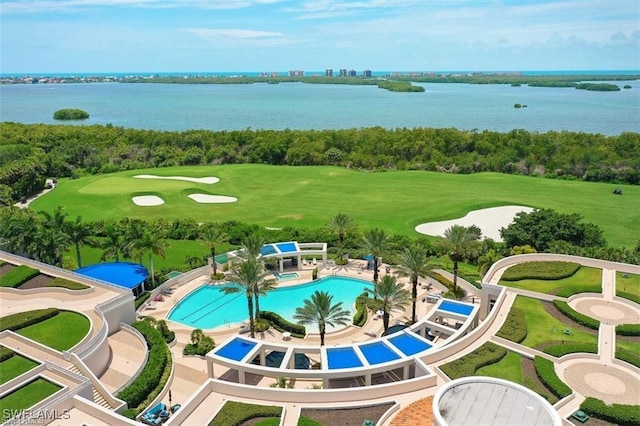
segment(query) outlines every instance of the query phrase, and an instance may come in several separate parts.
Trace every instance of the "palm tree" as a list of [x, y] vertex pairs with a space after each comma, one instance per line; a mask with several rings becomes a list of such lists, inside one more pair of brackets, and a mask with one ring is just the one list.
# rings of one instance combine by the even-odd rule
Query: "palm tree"
[[245, 259], [254, 259], [262, 261], [260, 258], [262, 249], [265, 244], [264, 238], [258, 234], [254, 233], [248, 235], [244, 238], [242, 242], [241, 257]]
[[413, 300], [412, 313], [412, 322], [417, 322], [416, 310], [418, 279], [427, 277], [429, 271], [433, 268], [429, 265], [426, 250], [420, 245], [414, 244], [404, 249], [401, 255], [397, 268], [399, 275], [404, 277], [408, 277], [412, 285], [412, 296]]
[[155, 277], [153, 255], [161, 256], [163, 259], [166, 255], [165, 250], [168, 246], [168, 243], [162, 234], [158, 229], [146, 229], [138, 239], [129, 242], [131, 253], [134, 255], [139, 255], [140, 259], [146, 252], [149, 257], [149, 263], [151, 271], [152, 288], [155, 288]]
[[329, 231], [338, 234], [339, 240], [339, 247], [341, 255], [344, 247], [344, 239], [346, 234], [357, 229], [357, 225], [349, 215], [344, 213], [339, 213], [334, 216], [326, 226]]
[[234, 293], [243, 292], [247, 299], [247, 305], [249, 316], [249, 321], [251, 337], [255, 338], [254, 311], [253, 303], [256, 290], [266, 274], [262, 265], [254, 259], [249, 259], [235, 265], [228, 277], [228, 280], [237, 284], [234, 286], [228, 286], [224, 288], [224, 293]]
[[24, 254], [28, 256], [33, 256], [29, 249], [34, 235], [36, 233], [39, 223], [39, 218], [32, 210], [26, 209], [20, 209], [16, 207], [9, 207], [0, 210], [2, 214], [0, 217], [0, 236], [8, 251], [18, 254]]
[[366, 232], [363, 236], [363, 241], [364, 247], [374, 258], [374, 273], [373, 278], [374, 284], [378, 282], [379, 272], [378, 274], [379, 261], [383, 253], [385, 253], [389, 244], [389, 238], [385, 231], [377, 227]]
[[112, 223], [105, 226], [105, 239], [101, 242], [100, 246], [103, 250], [100, 260], [103, 261], [109, 258], [113, 257], [117, 263], [119, 261], [119, 254], [121, 250], [123, 250], [124, 245], [123, 240], [123, 231], [118, 227]]
[[226, 243], [228, 240], [228, 235], [219, 227], [212, 224], [208, 224], [201, 228], [200, 233], [199, 240], [210, 249], [211, 256], [212, 260], [213, 268], [214, 275], [217, 275], [216, 252], [216, 246]]
[[317, 290], [311, 295], [311, 299], [305, 299], [303, 307], [296, 308], [296, 312], [293, 317], [302, 325], [314, 323], [318, 326], [322, 347], [324, 344], [324, 339], [327, 325], [333, 327], [337, 325], [348, 325], [350, 318], [350, 312], [342, 308], [342, 302], [332, 305], [333, 296], [329, 295], [327, 291], [321, 291]]
[[[392, 275], [385, 275], [375, 286], [373, 292], [380, 304], [383, 315], [383, 324], [385, 333], [388, 329], [389, 325], [390, 312], [394, 310], [403, 310], [412, 300], [411, 294], [401, 284], [396, 281], [396, 277]], [[372, 292], [368, 288], [366, 292]]]
[[[265, 280], [263, 275], [263, 277], [257, 284], [254, 290], [255, 312], [255, 319], [260, 321], [260, 313], [259, 296], [265, 296], [269, 291], [274, 290], [277, 284], [276, 280], [270, 279], [272, 280]], [[264, 271], [266, 276], [267, 272]]]
[[70, 239], [71, 243], [75, 245], [77, 259], [79, 268], [82, 268], [82, 264], [80, 247], [85, 244], [91, 247], [94, 247], [98, 245], [97, 241], [94, 237], [94, 227], [88, 223], [82, 223], [82, 216], [77, 216], [75, 221], [66, 223], [66, 232]]
[[503, 258], [504, 257], [495, 250], [497, 249], [489, 249], [486, 253], [478, 258], [478, 271], [481, 277], [485, 277], [484, 276], [493, 263]]
[[454, 225], [444, 231], [444, 247], [449, 257], [453, 262], [453, 292], [457, 293], [457, 280], [459, 268], [459, 262], [465, 259], [475, 250], [479, 247], [479, 241], [481, 233], [478, 227], [474, 226], [466, 227], [459, 225]]
[[70, 241], [67, 235], [60, 230], [47, 227], [42, 225], [37, 227], [35, 233], [30, 236], [32, 242], [28, 247], [28, 251], [34, 255], [39, 261], [57, 266], [62, 268], [63, 255], [69, 246]]

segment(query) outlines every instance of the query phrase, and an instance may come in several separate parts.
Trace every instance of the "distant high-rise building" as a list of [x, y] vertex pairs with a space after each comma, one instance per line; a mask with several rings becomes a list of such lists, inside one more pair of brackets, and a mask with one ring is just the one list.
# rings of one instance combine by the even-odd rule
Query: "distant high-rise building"
[[348, 75], [350, 77], [355, 77], [357, 75], [356, 71], [352, 69], [353, 70], [349, 70]]
[[368, 70], [368, 69], [363, 72], [363, 76], [366, 78], [369, 78], [373, 75], [372, 74], [371, 70]]
[[325, 76], [333, 76], [333, 69], [326, 69], [325, 72]]
[[345, 69], [340, 69], [339, 73], [340, 77], [346, 77], [347, 75], [347, 70]]
[[293, 71], [289, 71], [289, 76], [292, 77], [300, 77], [304, 76], [304, 71], [302, 70], [291, 70]]

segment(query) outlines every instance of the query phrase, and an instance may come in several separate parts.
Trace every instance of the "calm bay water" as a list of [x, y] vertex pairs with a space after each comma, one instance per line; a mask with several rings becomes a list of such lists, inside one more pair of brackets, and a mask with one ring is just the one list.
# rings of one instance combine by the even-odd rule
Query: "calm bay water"
[[[82, 84], [0, 85], [0, 120], [27, 123], [61, 123], [52, 119], [53, 112], [62, 108], [79, 108], [90, 113], [91, 118], [78, 124], [111, 124], [115, 126], [162, 130], [208, 129], [213, 130], [266, 129], [331, 129], [381, 126], [387, 128], [412, 127], [429, 127], [507, 131], [518, 128], [533, 131], [565, 130], [616, 135], [626, 131], [640, 132], [640, 81], [613, 82], [621, 87], [628, 83], [632, 88], [614, 92], [594, 92], [569, 88], [542, 88], [523, 86], [425, 83], [425, 93], [392, 93], [373, 86], [317, 85], [297, 83], [239, 85], [145, 84], [99, 83]], [[515, 103], [526, 104], [527, 108], [517, 109], [513, 107]]]

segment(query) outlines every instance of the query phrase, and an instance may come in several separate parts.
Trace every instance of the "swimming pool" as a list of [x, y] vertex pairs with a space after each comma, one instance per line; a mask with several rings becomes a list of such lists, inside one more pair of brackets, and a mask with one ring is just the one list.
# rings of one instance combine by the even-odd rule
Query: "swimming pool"
[[284, 273], [274, 272], [273, 274], [277, 281], [287, 281], [297, 279], [300, 277], [298, 273], [294, 272], [290, 272]]
[[[175, 322], [195, 328], [208, 329], [240, 323], [248, 319], [247, 299], [244, 293], [225, 294], [223, 288], [236, 284], [215, 285], [205, 285], [200, 287], [181, 300], [169, 313], [168, 319]], [[362, 293], [365, 288], [372, 289], [372, 284], [366, 281], [352, 278], [340, 277], [329, 277], [299, 285], [278, 288], [259, 298], [261, 310], [273, 311], [290, 321], [294, 322], [293, 316], [297, 307], [303, 307], [303, 299], [309, 299], [316, 290], [326, 291], [333, 296], [333, 303], [343, 302], [343, 308], [352, 311], [356, 297]], [[307, 331], [315, 331], [312, 327], [307, 326]]]
[[442, 310], [454, 313], [461, 315], [467, 316], [473, 311], [473, 306], [468, 305], [447, 300], [444, 300], [437, 309]]

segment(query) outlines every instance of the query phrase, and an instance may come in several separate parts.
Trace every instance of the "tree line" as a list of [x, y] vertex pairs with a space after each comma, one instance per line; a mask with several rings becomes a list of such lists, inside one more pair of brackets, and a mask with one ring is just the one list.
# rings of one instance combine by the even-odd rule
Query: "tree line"
[[0, 127], [0, 205], [10, 203], [41, 191], [48, 177], [69, 177], [154, 167], [251, 163], [297, 166], [310, 165], [334, 165], [369, 171], [402, 170], [422, 170], [455, 173], [495, 172], [638, 185], [640, 181], [640, 133], [626, 132], [616, 136], [564, 131], [535, 132], [519, 129], [506, 132], [428, 128], [406, 128], [386, 129], [381, 127], [334, 130], [256, 130], [212, 131], [208, 130], [162, 131], [93, 125], [85, 126], [26, 124], [3, 122]]

